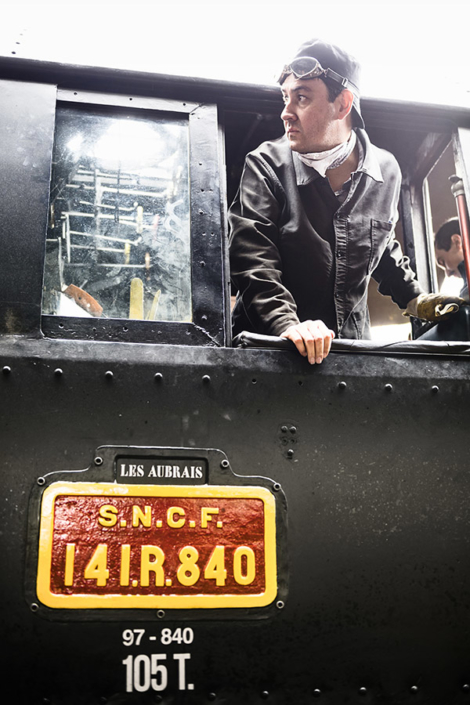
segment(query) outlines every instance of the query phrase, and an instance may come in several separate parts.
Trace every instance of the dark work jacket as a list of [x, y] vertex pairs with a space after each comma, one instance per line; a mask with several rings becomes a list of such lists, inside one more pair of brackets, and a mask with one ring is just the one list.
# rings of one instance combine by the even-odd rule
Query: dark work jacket
[[356, 130], [365, 152], [362, 167], [352, 175], [350, 191], [341, 205], [327, 180], [301, 162], [296, 153], [291, 150], [286, 137], [263, 144], [247, 156], [238, 193], [229, 211], [231, 276], [238, 294], [233, 314], [233, 333], [246, 330], [279, 336], [289, 326], [308, 319], [320, 319], [341, 338], [370, 338], [367, 291], [371, 275], [379, 284], [379, 292], [390, 296], [403, 309], [409, 301], [422, 292], [394, 234], [401, 180], [398, 164], [391, 154], [372, 145], [364, 130]]

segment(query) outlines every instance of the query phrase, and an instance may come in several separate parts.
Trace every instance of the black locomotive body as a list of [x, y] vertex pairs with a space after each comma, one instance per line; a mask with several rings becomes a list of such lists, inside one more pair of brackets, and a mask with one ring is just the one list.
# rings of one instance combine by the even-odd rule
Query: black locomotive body
[[[339, 341], [324, 364], [312, 367], [292, 349], [232, 345], [230, 333], [230, 289], [225, 222], [226, 204], [233, 196], [245, 153], [265, 138], [279, 135], [280, 98], [275, 89], [3, 58], [1, 62], [0, 156], [1, 211], [0, 304], [0, 393], [1, 407], [3, 692], [17, 705], [117, 703], [348, 703], [464, 703], [470, 700], [470, 483], [467, 448], [470, 389], [470, 350], [465, 322], [452, 330], [446, 342], [410, 341], [388, 344]], [[373, 141], [395, 153], [404, 175], [400, 217], [402, 243], [425, 288], [435, 287], [427, 218], [432, 209], [449, 216], [447, 175], [439, 171], [448, 158], [465, 185], [470, 111], [365, 100], [363, 113]], [[97, 163], [107, 144], [90, 139], [111, 134], [115, 118], [128, 126], [118, 136], [122, 147], [129, 124], [164, 130], [164, 147], [182, 130], [184, 142], [141, 171]], [[88, 145], [74, 162], [77, 132]]]

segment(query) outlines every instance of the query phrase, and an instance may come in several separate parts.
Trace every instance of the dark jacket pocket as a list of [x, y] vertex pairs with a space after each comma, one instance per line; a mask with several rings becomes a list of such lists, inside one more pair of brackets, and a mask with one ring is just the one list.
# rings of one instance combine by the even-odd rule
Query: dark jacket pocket
[[369, 275], [375, 270], [384, 252], [394, 227], [394, 223], [371, 219], [370, 234], [370, 257], [367, 271]]

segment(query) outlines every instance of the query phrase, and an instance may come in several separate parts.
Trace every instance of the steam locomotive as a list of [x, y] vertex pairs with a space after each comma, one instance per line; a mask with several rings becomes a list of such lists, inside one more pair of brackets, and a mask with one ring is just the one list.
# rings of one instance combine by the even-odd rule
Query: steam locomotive
[[[94, 703], [256, 704], [357, 703], [454, 705], [470, 702], [470, 481], [467, 448], [470, 389], [470, 337], [465, 315], [431, 336], [415, 322], [401, 339], [337, 340], [324, 364], [311, 367], [286, 341], [243, 335], [233, 342], [230, 331], [231, 286], [227, 254], [226, 207], [234, 196], [246, 153], [264, 140], [281, 135], [281, 98], [276, 88], [56, 63], [5, 56], [0, 58], [0, 181], [1, 185], [0, 334], [2, 601], [4, 697], [19, 705], [90, 705]], [[448, 177], [457, 176], [464, 196], [469, 194], [470, 109], [364, 99], [362, 112], [372, 141], [397, 156], [403, 175], [398, 236], [424, 289], [437, 291], [443, 280], [433, 260], [432, 235], [435, 225], [458, 212]], [[372, 327], [403, 325], [401, 313], [370, 288]]]

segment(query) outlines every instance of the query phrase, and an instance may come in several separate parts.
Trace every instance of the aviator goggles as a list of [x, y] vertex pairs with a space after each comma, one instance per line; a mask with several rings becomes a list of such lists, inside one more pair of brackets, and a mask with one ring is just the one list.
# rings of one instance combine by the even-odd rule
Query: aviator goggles
[[324, 69], [321, 65], [318, 60], [312, 57], [307, 56], [303, 57], [298, 57], [289, 64], [285, 65], [277, 82], [281, 85], [288, 75], [292, 74], [298, 79], [307, 79], [319, 77], [329, 78], [339, 84], [344, 88], [350, 85], [355, 88], [354, 84], [330, 68]]

